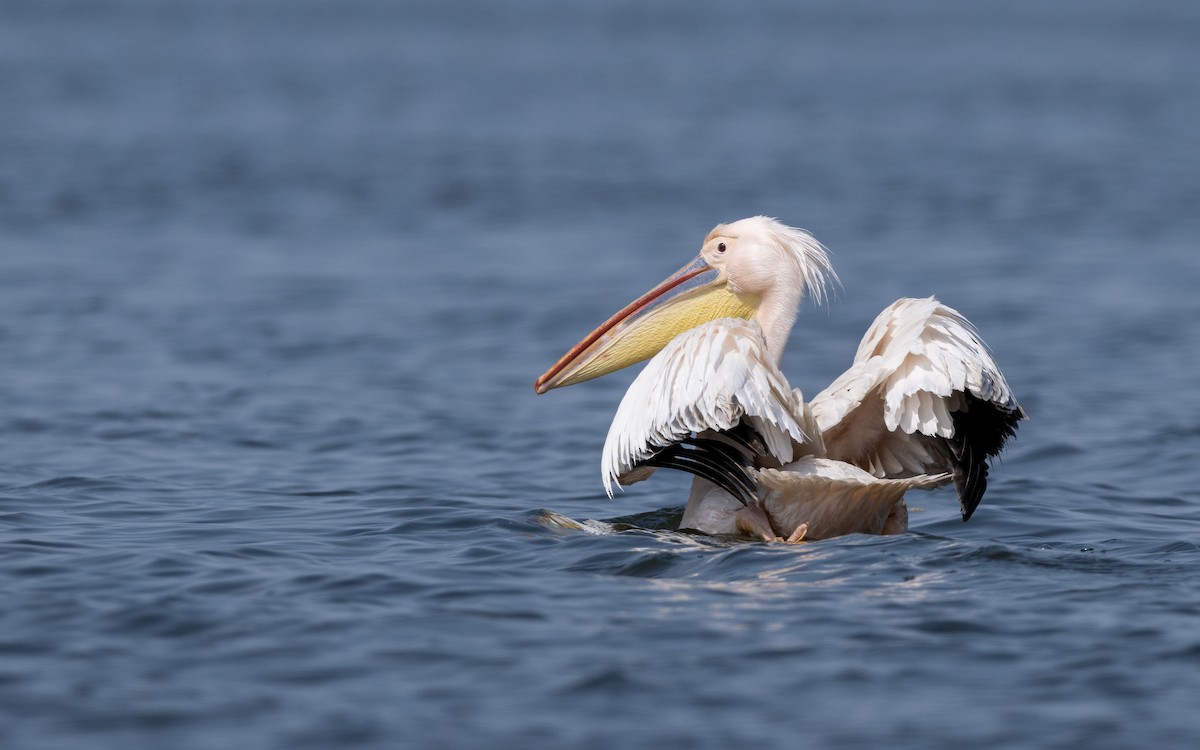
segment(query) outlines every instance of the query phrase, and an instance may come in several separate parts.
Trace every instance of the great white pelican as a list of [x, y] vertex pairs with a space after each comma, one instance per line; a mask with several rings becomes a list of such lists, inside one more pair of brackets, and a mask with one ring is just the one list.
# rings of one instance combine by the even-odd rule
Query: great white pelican
[[535, 382], [536, 393], [585, 381], [650, 358], [622, 399], [601, 454], [605, 490], [646, 479], [656, 467], [679, 469], [695, 475], [680, 527], [710, 534], [739, 534], [771, 541], [816, 540], [850, 533], [891, 534], [908, 530], [908, 513], [903, 494], [910, 488], [928, 489], [954, 482], [964, 522], [974, 513], [986, 489], [989, 463], [1026, 416], [972, 323], [934, 298], [902, 298], [884, 309], [866, 331], [850, 368], [808, 403], [778, 368], [802, 298], [824, 299], [827, 287], [837, 280], [825, 248], [809, 233], [760, 215], [715, 227], [705, 238], [698, 257], [589, 333]]

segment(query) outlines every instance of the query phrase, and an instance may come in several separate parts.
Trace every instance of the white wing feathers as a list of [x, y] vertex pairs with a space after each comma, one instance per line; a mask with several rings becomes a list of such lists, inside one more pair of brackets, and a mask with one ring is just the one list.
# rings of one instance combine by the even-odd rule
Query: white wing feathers
[[955, 413], [968, 411], [972, 400], [980, 401], [1013, 424], [1024, 415], [995, 361], [973, 326], [960, 314], [931, 297], [922, 299], [904, 298], [892, 304], [876, 318], [861, 341], [852, 366], [811, 402], [811, 409], [824, 436], [829, 457], [857, 464], [879, 477], [908, 475], [947, 470], [946, 454], [938, 447], [956, 435]]
[[[876, 318], [861, 342], [852, 366], [807, 406], [798, 390], [793, 391], [769, 354], [761, 328], [753, 320], [723, 319], [704, 324], [679, 335], [649, 361], [625, 394], [607, 436], [602, 459], [602, 476], [609, 496], [614, 483], [627, 484], [646, 478], [655, 466], [682, 469], [710, 481], [744, 503], [765, 492], [763, 474], [746, 471], [752, 466], [786, 465], [805, 455], [852, 465], [884, 480], [930, 476], [930, 483], [953, 478], [965, 521], [975, 511], [987, 487], [988, 459], [997, 454], [1025, 416], [986, 346], [968, 320], [933, 298], [897, 300]], [[743, 420], [763, 439], [766, 455], [752, 455], [733, 445], [745, 435], [736, 429]], [[827, 471], [830, 462], [812, 464], [829, 475], [819, 479], [836, 484], [846, 478]], [[803, 496], [813, 488], [791, 481]]]
[[[613, 483], [638, 479], [644, 476], [625, 477], [639, 462], [695, 433], [732, 429], [745, 417], [762, 437], [769, 453], [783, 465], [793, 460], [793, 441], [805, 444], [813, 426], [798, 390], [794, 393], [777, 367], [767, 356], [767, 346], [757, 322], [733, 318], [712, 321], [677, 336], [647, 364], [624, 395], [608, 434], [602, 455], [602, 472], [606, 490], [611, 498]], [[800, 423], [809, 422], [809, 434]]]

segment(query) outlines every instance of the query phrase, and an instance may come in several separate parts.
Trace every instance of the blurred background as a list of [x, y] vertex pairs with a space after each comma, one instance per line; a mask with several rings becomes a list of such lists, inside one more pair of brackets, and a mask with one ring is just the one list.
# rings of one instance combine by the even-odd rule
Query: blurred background
[[[1200, 10], [1193, 2], [709, 2], [400, 0], [0, 0], [0, 586], [0, 743], [6, 747], [459, 746], [482, 743], [585, 747], [784, 745], [802, 733], [838, 747], [885, 742], [1167, 746], [1196, 732], [1197, 455], [1200, 450], [1200, 296]], [[578, 518], [626, 517], [683, 504], [688, 479], [660, 475], [609, 502], [598, 481], [599, 452], [609, 420], [634, 371], [535, 398], [532, 380], [597, 323], [691, 258], [712, 225], [760, 213], [809, 229], [829, 247], [844, 288], [825, 309], [804, 308], [783, 369], [811, 397], [844, 369], [873, 315], [897, 297], [935, 294], [978, 325], [1031, 417], [999, 466], [981, 512], [963, 527], [952, 494], [920, 496], [911, 535], [895, 540], [850, 539], [784, 550], [722, 544], [672, 533], [645, 519], [613, 536], [546, 530], [541, 508]]]

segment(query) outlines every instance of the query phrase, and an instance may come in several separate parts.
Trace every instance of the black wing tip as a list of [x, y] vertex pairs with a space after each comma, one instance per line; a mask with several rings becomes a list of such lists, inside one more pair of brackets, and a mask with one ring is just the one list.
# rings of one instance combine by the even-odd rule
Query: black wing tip
[[960, 509], [963, 522], [968, 522], [980, 504], [987, 488], [988, 465], [983, 461], [977, 461], [968, 469], [964, 467], [956, 467], [954, 481], [960, 500]]
[[736, 498], [744, 505], [750, 505], [755, 501], [756, 483], [748, 472], [754, 457], [764, 444], [761, 436], [746, 423], [742, 422], [734, 428], [718, 433], [719, 437], [689, 437], [661, 450], [633, 466], [653, 466], [683, 471], [711, 482]]
[[695, 451], [678, 450], [678, 446], [672, 446], [639, 464], [683, 471], [706, 480], [728, 492], [746, 506], [751, 501], [751, 493], [738, 479], [736, 474], [716, 468], [710, 463], [696, 456]]
[[1014, 437], [1020, 421], [1027, 418], [1024, 410], [1017, 406], [1010, 407], [983, 400], [968, 393], [964, 395], [966, 402], [963, 409], [953, 414], [955, 432], [953, 456], [954, 470], [954, 483], [959, 496], [963, 523], [969, 520], [981, 502], [988, 485], [989, 460], [1000, 453], [1009, 439]]

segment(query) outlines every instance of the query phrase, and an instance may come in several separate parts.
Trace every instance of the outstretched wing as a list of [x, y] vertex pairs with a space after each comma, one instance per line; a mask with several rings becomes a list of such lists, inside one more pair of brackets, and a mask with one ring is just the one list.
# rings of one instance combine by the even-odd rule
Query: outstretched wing
[[812, 400], [811, 409], [822, 432], [828, 457], [852, 463], [879, 477], [903, 477], [952, 471], [964, 521], [970, 518], [987, 487], [987, 459], [997, 454], [1025, 415], [978, 332], [962, 315], [931, 297], [923, 299], [904, 298], [892, 304], [876, 318], [861, 341], [852, 366]]
[[804, 444], [816, 429], [798, 391], [794, 392], [767, 353], [765, 338], [756, 322], [739, 319], [718, 319], [692, 329], [676, 337], [649, 362], [624, 395], [608, 434], [602, 455], [602, 471], [606, 489], [611, 497], [613, 482], [627, 484], [645, 477], [654, 466], [680, 469], [701, 476], [746, 501], [755, 487], [745, 470], [752, 460], [768, 455], [782, 464], [794, 459], [793, 441]]

